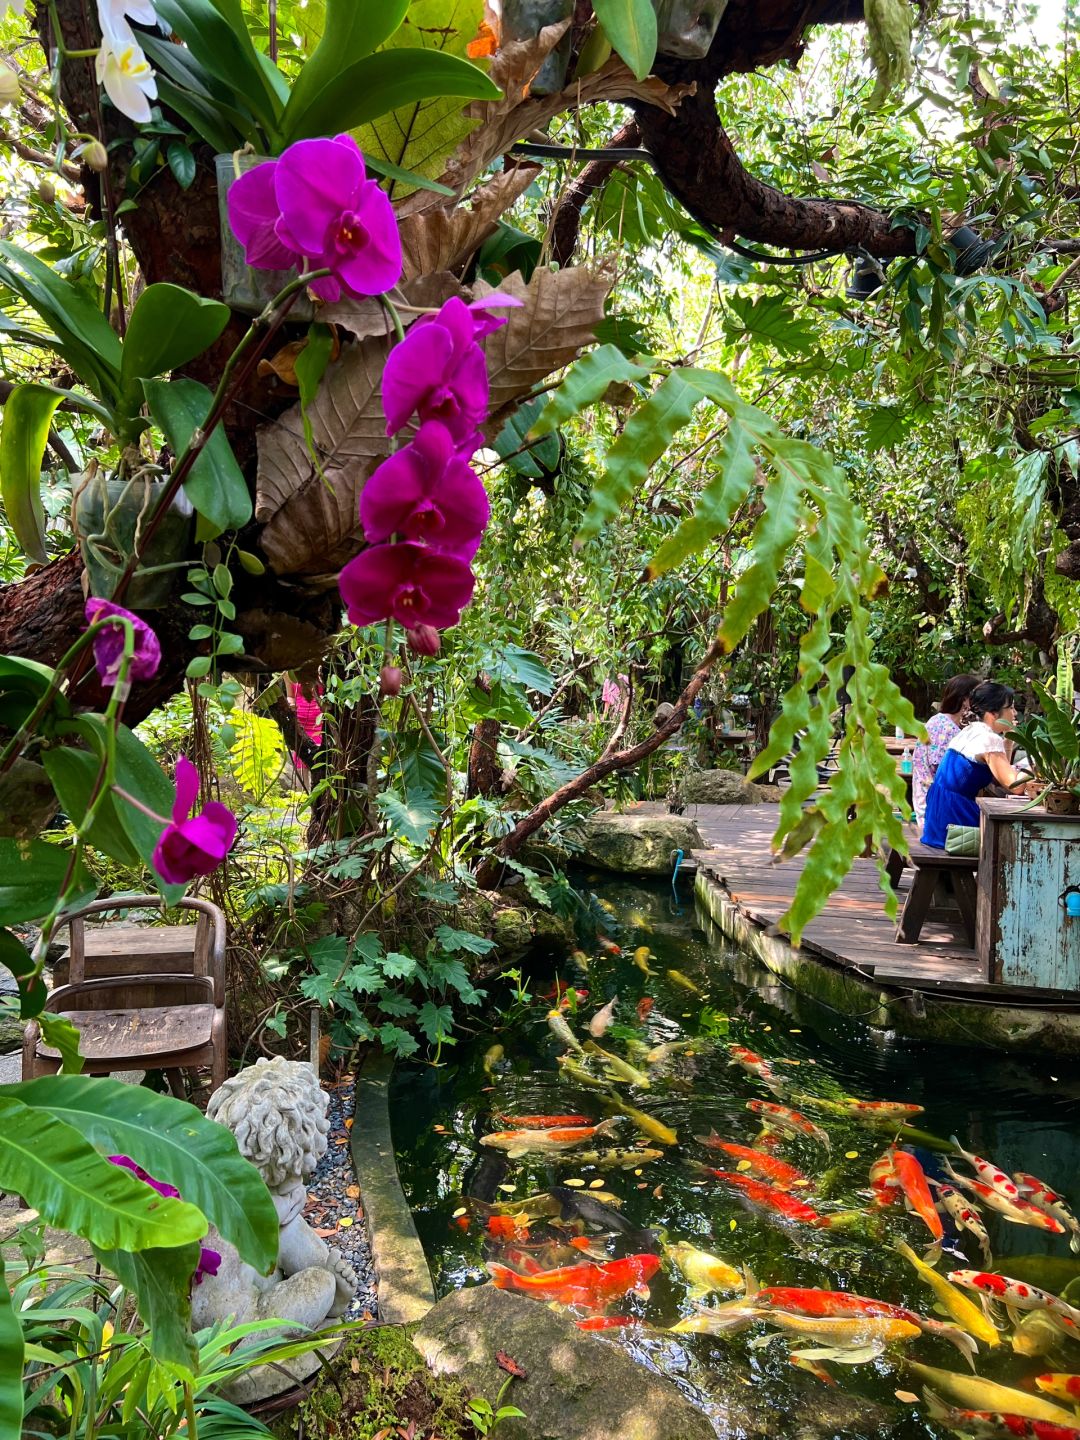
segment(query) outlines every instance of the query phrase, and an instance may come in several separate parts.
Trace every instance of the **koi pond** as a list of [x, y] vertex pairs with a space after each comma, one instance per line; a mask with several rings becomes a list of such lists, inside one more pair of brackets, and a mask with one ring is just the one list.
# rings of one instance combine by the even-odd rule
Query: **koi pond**
[[[913, 1436], [963, 1433], [1066, 1437], [1078, 1423], [1065, 1377], [1079, 1371], [1080, 1259], [1071, 1250], [1070, 1207], [1080, 1208], [1080, 1074], [1063, 1059], [1041, 1061], [976, 1048], [932, 1046], [880, 1035], [792, 991], [697, 921], [692, 898], [658, 886], [605, 882], [596, 894], [610, 918], [611, 941], [557, 967], [499, 983], [505, 1025], [446, 1055], [441, 1068], [398, 1069], [391, 1101], [399, 1168], [439, 1292], [495, 1281], [569, 1312], [675, 1383], [710, 1418], [719, 1436]], [[900, 1108], [853, 1106], [853, 1100], [923, 1107], [906, 1118]], [[577, 991], [556, 1005], [559, 981]], [[1064, 1196], [1063, 1208], [1032, 1177]]]

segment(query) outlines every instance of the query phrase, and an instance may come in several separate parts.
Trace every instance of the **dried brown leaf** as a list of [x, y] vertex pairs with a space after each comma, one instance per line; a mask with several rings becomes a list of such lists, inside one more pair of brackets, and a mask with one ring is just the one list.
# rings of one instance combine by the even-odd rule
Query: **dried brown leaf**
[[540, 166], [530, 164], [507, 168], [475, 192], [468, 206], [452, 203], [407, 216], [400, 223], [405, 277], [409, 279], [439, 271], [457, 271], [495, 230], [500, 217], [524, 192], [540, 172]]
[[[486, 345], [490, 390], [489, 420], [485, 432], [493, 439], [507, 417], [536, 384], [569, 364], [582, 349], [595, 342], [595, 326], [604, 316], [604, 302], [615, 278], [608, 270], [572, 267], [557, 271], [538, 267], [527, 286], [518, 272], [499, 285], [499, 292], [514, 295], [523, 300], [522, 308], [508, 310], [509, 323], [489, 336]], [[493, 292], [491, 287], [480, 281], [474, 288], [476, 298]]]
[[[386, 311], [378, 300], [347, 297], [321, 310], [319, 319], [341, 326], [359, 340], [378, 335], [389, 341], [392, 335], [392, 326]], [[462, 295], [464, 291], [459, 282], [444, 268], [434, 273], [421, 274], [404, 282], [399, 290], [407, 305], [428, 308], [436, 308], [453, 295]], [[406, 323], [413, 317], [406, 313], [403, 317]]]

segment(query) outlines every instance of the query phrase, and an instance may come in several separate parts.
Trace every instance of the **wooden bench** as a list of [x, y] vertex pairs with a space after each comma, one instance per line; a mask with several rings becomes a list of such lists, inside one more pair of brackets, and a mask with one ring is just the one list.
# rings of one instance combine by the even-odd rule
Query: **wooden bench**
[[975, 937], [977, 893], [976, 874], [979, 862], [977, 856], [950, 855], [945, 850], [927, 846], [920, 841], [909, 839], [910, 854], [906, 858], [895, 851], [891, 852], [886, 862], [886, 870], [895, 889], [905, 864], [910, 864], [916, 872], [901, 912], [895, 938], [897, 943], [914, 944], [918, 942], [922, 927], [930, 911], [938, 884], [948, 877], [969, 945], [974, 947]]

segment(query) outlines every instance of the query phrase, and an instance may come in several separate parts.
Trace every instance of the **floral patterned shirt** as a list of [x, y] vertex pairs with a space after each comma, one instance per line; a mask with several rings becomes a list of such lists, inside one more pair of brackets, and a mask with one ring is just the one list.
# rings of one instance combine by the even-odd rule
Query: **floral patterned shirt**
[[921, 831], [925, 816], [926, 796], [938, 767], [951, 740], [960, 733], [960, 728], [951, 717], [943, 713], [936, 713], [927, 721], [928, 743], [915, 745], [913, 753], [912, 784], [913, 807], [917, 824]]

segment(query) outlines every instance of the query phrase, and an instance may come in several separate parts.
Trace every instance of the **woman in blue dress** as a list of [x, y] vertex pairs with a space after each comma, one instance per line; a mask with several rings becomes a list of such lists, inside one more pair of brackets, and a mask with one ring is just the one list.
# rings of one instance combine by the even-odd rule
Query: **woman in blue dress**
[[994, 783], [1008, 790], [1031, 778], [1013, 767], [1007, 756], [1004, 734], [1015, 722], [1014, 692], [1006, 686], [990, 680], [981, 682], [971, 693], [969, 722], [950, 740], [927, 794], [922, 844], [944, 849], [948, 825], [978, 826], [981, 818], [975, 796]]

